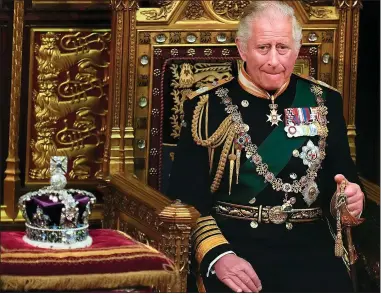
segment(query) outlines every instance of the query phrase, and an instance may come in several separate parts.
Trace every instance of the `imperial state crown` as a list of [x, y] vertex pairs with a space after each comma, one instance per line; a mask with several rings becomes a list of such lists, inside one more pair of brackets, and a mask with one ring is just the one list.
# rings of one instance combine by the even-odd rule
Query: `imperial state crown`
[[53, 156], [50, 161], [50, 186], [44, 187], [37, 191], [30, 192], [19, 198], [19, 208], [26, 222], [26, 233], [22, 240], [31, 245], [42, 248], [59, 249], [71, 249], [88, 247], [92, 244], [92, 240], [88, 232], [88, 219], [91, 212], [91, 205], [95, 203], [96, 199], [92, 193], [83, 190], [71, 189], [65, 189], [67, 181], [65, 175], [67, 171], [67, 157], [61, 156]]

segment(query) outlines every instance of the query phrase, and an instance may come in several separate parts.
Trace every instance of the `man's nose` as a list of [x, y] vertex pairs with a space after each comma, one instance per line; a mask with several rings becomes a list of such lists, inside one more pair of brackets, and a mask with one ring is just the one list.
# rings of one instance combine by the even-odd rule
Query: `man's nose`
[[269, 56], [268, 65], [274, 67], [276, 67], [279, 63], [279, 55], [276, 49], [277, 48], [271, 48], [270, 53], [269, 51]]

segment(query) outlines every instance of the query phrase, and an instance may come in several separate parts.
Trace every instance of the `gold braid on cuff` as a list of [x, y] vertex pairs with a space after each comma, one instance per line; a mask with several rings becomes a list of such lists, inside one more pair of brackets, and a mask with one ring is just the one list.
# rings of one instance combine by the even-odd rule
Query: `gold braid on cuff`
[[224, 244], [228, 244], [228, 241], [224, 238], [213, 217], [210, 216], [206, 217], [202, 217], [198, 219], [196, 228], [192, 234], [191, 239], [193, 247], [195, 251], [195, 257], [199, 265], [203, 259], [208, 252], [214, 248], [220, 245]]
[[197, 248], [195, 256], [198, 263], [199, 265], [201, 262], [208, 252], [219, 245], [228, 244], [228, 241], [221, 235], [223, 234], [217, 234], [219, 235], [214, 235], [207, 238], [203, 240], [202, 241]]

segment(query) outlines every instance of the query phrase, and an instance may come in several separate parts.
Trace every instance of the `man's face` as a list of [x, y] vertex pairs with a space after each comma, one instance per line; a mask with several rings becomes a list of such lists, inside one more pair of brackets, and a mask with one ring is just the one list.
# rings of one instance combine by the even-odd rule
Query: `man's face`
[[255, 19], [251, 24], [251, 37], [247, 42], [246, 48], [238, 38], [236, 41], [241, 57], [246, 63], [246, 70], [255, 84], [260, 87], [266, 90], [275, 90], [281, 87], [291, 76], [298, 53], [292, 33], [292, 23], [291, 18], [283, 16], [275, 11], [268, 11], [261, 16]]

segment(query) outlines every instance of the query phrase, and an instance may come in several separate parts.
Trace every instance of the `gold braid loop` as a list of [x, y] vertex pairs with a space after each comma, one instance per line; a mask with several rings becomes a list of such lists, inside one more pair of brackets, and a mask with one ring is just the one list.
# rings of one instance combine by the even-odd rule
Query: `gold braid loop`
[[214, 193], [219, 187], [224, 171], [226, 163], [227, 157], [228, 159], [228, 154], [233, 142], [235, 134], [234, 125], [231, 125], [227, 133], [228, 134], [222, 151], [221, 154], [216, 173], [213, 182], [211, 186], [211, 192]]
[[217, 147], [222, 144], [222, 143], [225, 138], [230, 127], [233, 123], [230, 115], [224, 119], [224, 120], [218, 128], [210, 137], [205, 140], [202, 139], [201, 131], [202, 117], [204, 110], [205, 105], [208, 101], [208, 94], [200, 96], [200, 100], [197, 104], [195, 108], [192, 120], [192, 135], [195, 142], [199, 145], [205, 147], [209, 147], [213, 148]]
[[[212, 193], [216, 191], [219, 187], [224, 171], [229, 151], [233, 143], [237, 128], [236, 123], [232, 121], [231, 115], [227, 116], [220, 125], [217, 129], [209, 138], [203, 139], [201, 133], [204, 110], [208, 103], [209, 95], [205, 94], [200, 96], [197, 104], [194, 111], [192, 121], [192, 127], [191, 129], [193, 138], [196, 143], [204, 147], [208, 147], [214, 149], [224, 143], [217, 169], [216, 174], [212, 183], [211, 188]], [[206, 123], [208, 118], [206, 117]]]

